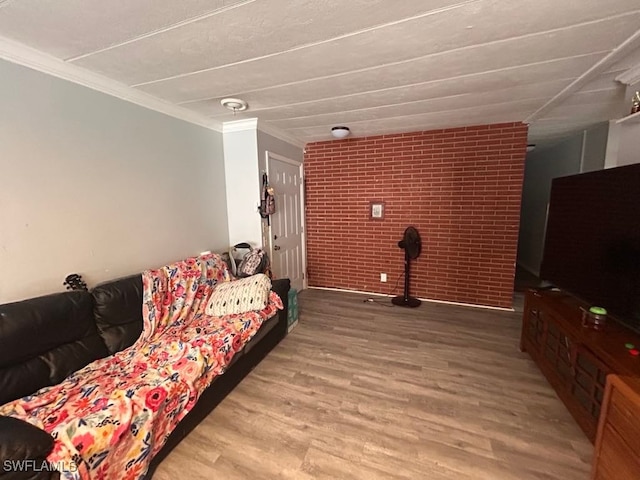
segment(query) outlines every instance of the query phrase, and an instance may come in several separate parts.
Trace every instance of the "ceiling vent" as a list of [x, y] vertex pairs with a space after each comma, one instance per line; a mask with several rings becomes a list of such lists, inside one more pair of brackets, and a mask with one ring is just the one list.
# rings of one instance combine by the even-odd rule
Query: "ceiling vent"
[[221, 100], [221, 105], [226, 108], [234, 112], [234, 114], [237, 112], [244, 111], [248, 109], [248, 105], [246, 101], [240, 99], [234, 98], [226, 98]]

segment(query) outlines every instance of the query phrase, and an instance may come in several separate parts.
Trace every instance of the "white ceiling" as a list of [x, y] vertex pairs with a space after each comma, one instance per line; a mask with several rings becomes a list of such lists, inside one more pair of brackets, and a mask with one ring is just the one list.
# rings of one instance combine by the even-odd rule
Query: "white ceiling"
[[[624, 101], [624, 87], [613, 79], [640, 61], [640, 0], [245, 0], [0, 0], [0, 35], [8, 42], [23, 44], [72, 65], [114, 80], [142, 94], [191, 110], [190, 115], [215, 123], [257, 116], [260, 123], [305, 142], [330, 138], [330, 126], [346, 123], [356, 136], [509, 121], [530, 122], [530, 142], [548, 142], [593, 123], [619, 117]], [[235, 116], [220, 106], [219, 99], [231, 96], [247, 100], [250, 110]]]

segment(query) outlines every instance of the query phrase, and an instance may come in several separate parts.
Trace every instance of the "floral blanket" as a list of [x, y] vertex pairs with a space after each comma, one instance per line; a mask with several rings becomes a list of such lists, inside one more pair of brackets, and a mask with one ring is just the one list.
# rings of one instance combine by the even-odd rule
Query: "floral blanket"
[[280, 298], [272, 291], [268, 306], [263, 311], [223, 317], [204, 316], [205, 305], [216, 283], [231, 280], [226, 265], [217, 254], [188, 259], [159, 269], [144, 272], [143, 331], [136, 343], [128, 349], [92, 363], [73, 374], [60, 384], [42, 389], [33, 395], [0, 406], [0, 414], [18, 417], [47, 431], [55, 438], [55, 447], [46, 460], [61, 472], [62, 479], [139, 479], [146, 473], [150, 460], [160, 449], [173, 429], [190, 410], [215, 377], [223, 373], [235, 354], [252, 338], [263, 322], [283, 308]]

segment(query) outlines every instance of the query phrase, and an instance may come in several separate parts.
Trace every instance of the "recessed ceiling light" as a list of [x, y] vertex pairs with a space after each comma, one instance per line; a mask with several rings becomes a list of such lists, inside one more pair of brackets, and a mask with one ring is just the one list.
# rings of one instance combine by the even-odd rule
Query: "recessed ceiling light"
[[243, 100], [235, 98], [226, 98], [221, 100], [221, 105], [226, 108], [233, 111], [234, 113], [239, 111], [243, 111], [247, 110], [248, 106], [247, 102]]
[[331, 129], [331, 133], [333, 137], [338, 138], [343, 138], [347, 137], [350, 133], [350, 129], [348, 127], [344, 126], [336, 126]]

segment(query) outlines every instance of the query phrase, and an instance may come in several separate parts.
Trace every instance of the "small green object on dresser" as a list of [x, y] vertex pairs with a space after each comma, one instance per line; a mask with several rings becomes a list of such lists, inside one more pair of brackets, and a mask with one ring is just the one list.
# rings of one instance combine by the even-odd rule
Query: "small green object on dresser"
[[297, 290], [292, 288], [288, 291], [288, 304], [287, 331], [290, 332], [297, 325], [298, 321], [298, 309]]

